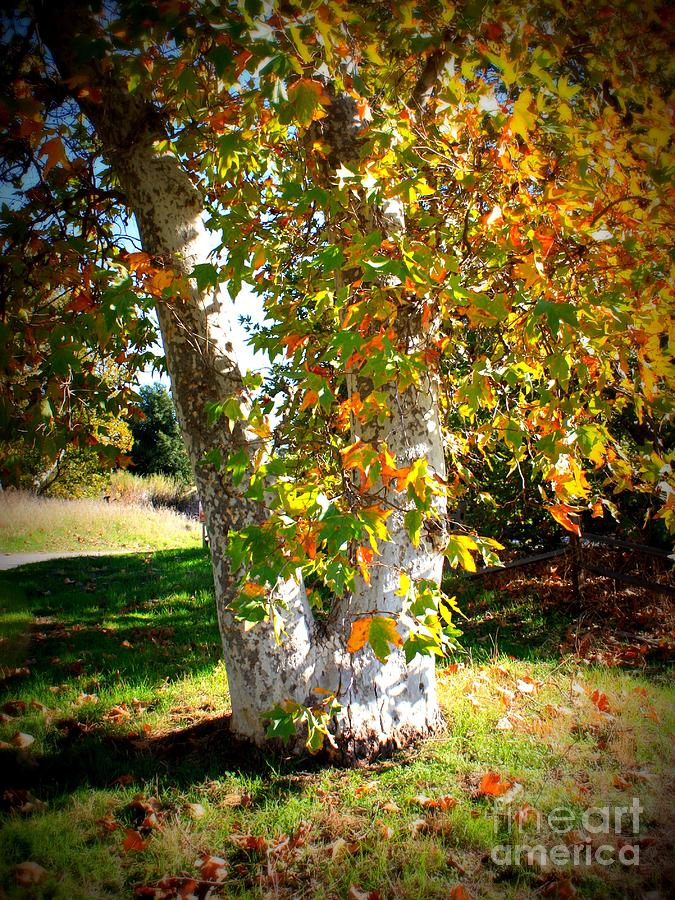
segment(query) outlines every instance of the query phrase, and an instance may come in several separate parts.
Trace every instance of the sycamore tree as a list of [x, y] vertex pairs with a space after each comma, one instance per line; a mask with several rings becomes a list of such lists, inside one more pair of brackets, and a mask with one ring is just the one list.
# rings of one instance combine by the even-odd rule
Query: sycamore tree
[[[526, 463], [553, 518], [573, 532], [580, 512], [611, 516], [616, 491], [660, 491], [665, 522], [674, 520], [666, 440], [671, 414], [669, 346], [670, 141], [668, 8], [653, 2], [357, 2], [342, 0], [165, 0], [157, 3], [20, 0], [4, 22], [4, 164], [10, 198], [3, 210], [3, 328], [8, 338], [3, 405], [56, 444], [69, 438], [68, 403], [104, 401], [90, 357], [105, 355], [141, 364], [151, 337], [147, 310], [156, 308], [177, 410], [211, 536], [218, 613], [231, 694], [233, 730], [258, 744], [295, 733], [314, 750], [326, 740], [342, 758], [354, 761], [431, 733], [440, 726], [433, 667], [456, 639], [455, 608], [440, 588], [443, 563], [473, 569], [477, 552], [491, 560], [499, 548], [458, 526], [453, 513], [482, 463], [498, 456], [515, 480]], [[241, 372], [232, 341], [232, 317], [248, 312], [236, 299], [246, 283], [263, 298], [266, 317], [254, 340], [274, 361], [268, 379]], [[635, 423], [641, 439], [626, 450], [613, 426], [618, 416]], [[124, 223], [134, 216], [143, 245], [133, 250], [124, 241]]]

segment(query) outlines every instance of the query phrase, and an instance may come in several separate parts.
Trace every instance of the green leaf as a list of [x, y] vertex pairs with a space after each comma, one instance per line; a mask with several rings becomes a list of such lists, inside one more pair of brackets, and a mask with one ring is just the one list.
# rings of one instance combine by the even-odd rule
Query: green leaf
[[407, 511], [404, 516], [404, 525], [414, 546], [418, 547], [420, 543], [421, 530], [423, 519], [423, 513], [418, 509], [414, 508]]
[[190, 276], [196, 280], [198, 289], [200, 293], [209, 287], [216, 287], [218, 283], [218, 271], [214, 265], [206, 263], [196, 265]]

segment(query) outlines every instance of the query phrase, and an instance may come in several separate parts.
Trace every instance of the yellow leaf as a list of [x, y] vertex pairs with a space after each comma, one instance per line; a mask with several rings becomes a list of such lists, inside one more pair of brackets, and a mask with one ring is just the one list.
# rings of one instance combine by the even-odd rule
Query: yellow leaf
[[512, 134], [519, 134], [524, 140], [528, 140], [528, 134], [534, 127], [536, 120], [536, 115], [529, 110], [532, 102], [532, 94], [529, 88], [523, 91], [514, 105], [512, 115], [509, 126]]
[[311, 52], [300, 36], [300, 31], [297, 26], [291, 25], [289, 29], [293, 42], [300, 56], [305, 63], [310, 63], [312, 59]]

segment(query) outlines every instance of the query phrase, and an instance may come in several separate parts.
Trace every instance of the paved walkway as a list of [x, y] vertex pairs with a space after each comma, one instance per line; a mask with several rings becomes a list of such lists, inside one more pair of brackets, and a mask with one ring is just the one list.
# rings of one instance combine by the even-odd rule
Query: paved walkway
[[66, 551], [44, 552], [4, 553], [0, 553], [0, 571], [12, 569], [29, 564], [52, 560], [82, 557], [120, 555], [126, 554], [135, 552], [130, 550], [113, 550], [93, 551]]

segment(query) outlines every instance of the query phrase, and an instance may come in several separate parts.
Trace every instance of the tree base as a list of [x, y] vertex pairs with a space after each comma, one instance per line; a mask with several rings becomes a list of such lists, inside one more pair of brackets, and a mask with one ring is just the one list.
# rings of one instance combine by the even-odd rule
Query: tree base
[[355, 768], [366, 766], [379, 759], [387, 758], [395, 753], [412, 747], [423, 741], [444, 731], [447, 725], [439, 710], [436, 715], [422, 725], [408, 723], [400, 726], [390, 733], [385, 735], [374, 729], [351, 732], [346, 729], [334, 737], [336, 747], [326, 743], [323, 754], [332, 765], [348, 768]]

